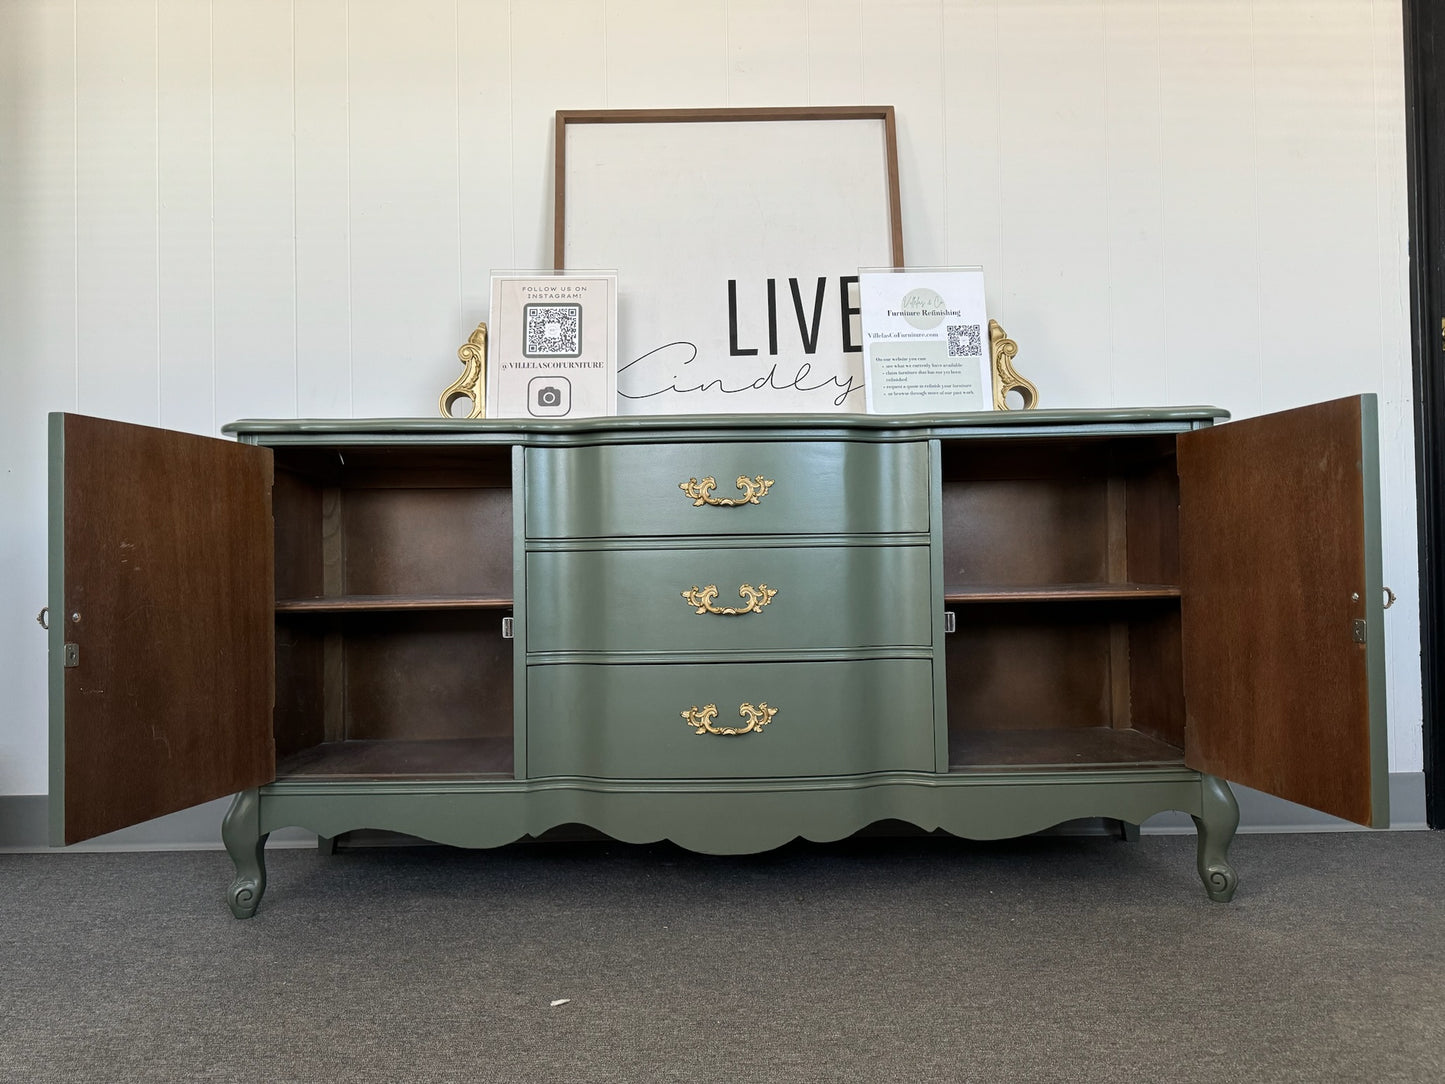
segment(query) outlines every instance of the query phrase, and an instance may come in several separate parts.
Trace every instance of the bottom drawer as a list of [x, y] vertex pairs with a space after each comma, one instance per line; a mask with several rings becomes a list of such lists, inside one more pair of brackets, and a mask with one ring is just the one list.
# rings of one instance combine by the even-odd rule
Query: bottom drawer
[[[856, 662], [679, 664], [665, 665], [590, 664], [530, 666], [527, 672], [527, 776], [578, 775], [637, 779], [820, 776], [891, 770], [935, 770], [931, 661], [923, 660], [870, 660]], [[739, 710], [743, 703], [775, 712], [752, 731], [731, 736], [696, 730], [682, 715], [693, 708], [699, 725], [744, 730], [751, 720]], [[703, 714], [708, 705], [716, 705], [716, 716]]]

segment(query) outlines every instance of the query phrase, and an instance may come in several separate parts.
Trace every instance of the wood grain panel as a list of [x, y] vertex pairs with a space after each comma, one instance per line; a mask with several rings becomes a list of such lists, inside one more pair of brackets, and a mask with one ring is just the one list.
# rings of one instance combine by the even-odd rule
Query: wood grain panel
[[1081, 614], [1078, 607], [1030, 607], [1026, 613], [1018, 607], [980, 607], [959, 611], [957, 631], [947, 638], [947, 700], [950, 732], [988, 730], [1031, 730], [1106, 726], [1110, 717], [1110, 628], [1095, 615]]
[[443, 611], [478, 610], [510, 610], [514, 604], [511, 598], [475, 596], [366, 595], [316, 598], [295, 598], [278, 600], [276, 610], [278, 614], [334, 614], [352, 612]]
[[275, 475], [273, 494], [275, 553], [275, 585], [278, 598], [309, 597], [322, 594], [324, 589], [324, 572], [322, 560], [322, 489], [290, 472], [278, 470]]
[[512, 495], [510, 489], [345, 489], [341, 497], [345, 564], [344, 592], [350, 595], [481, 595], [499, 598], [511, 597], [513, 569], [512, 538]]
[[323, 741], [326, 736], [326, 677], [327, 629], [319, 623], [283, 622], [276, 624], [276, 692], [274, 714], [274, 735], [278, 760]]
[[1056, 730], [1089, 727], [1136, 729], [1167, 742], [1182, 744], [1182, 694], [1179, 675], [1177, 601], [1169, 598], [1147, 598], [1124, 602], [1096, 601], [982, 603], [958, 609], [958, 628], [945, 642], [950, 732]]
[[349, 739], [453, 739], [511, 735], [513, 726], [513, 641], [501, 639], [500, 619], [493, 613], [398, 613], [347, 616], [343, 626], [345, 735]]
[[1087, 727], [1064, 730], [1034, 731], [1007, 730], [956, 732], [950, 735], [949, 752], [950, 768], [955, 771], [988, 768], [1036, 769], [1041, 767], [1056, 768], [1135, 767], [1147, 764], [1178, 764], [1183, 756], [1180, 748], [1135, 730], [1100, 727]]
[[1181, 749], [1185, 743], [1185, 716], [1182, 672], [1180, 614], [1177, 608], [1159, 610], [1149, 621], [1131, 625], [1129, 638], [1130, 698], [1130, 717], [1133, 728]]
[[1177, 466], [1171, 449], [1170, 455], [1126, 480], [1128, 578], [1138, 582], [1177, 583], [1179, 576], [1178, 540], [1178, 489]]
[[1106, 582], [1109, 532], [1106, 480], [1070, 478], [1027, 481], [944, 482], [943, 497], [944, 581], [950, 585], [1036, 585]]
[[949, 587], [1049, 585], [1132, 582], [1166, 585], [1177, 581], [1177, 495], [1172, 436], [1147, 435], [1138, 437], [1079, 440], [978, 441], [944, 448], [943, 474], [944, 574]]
[[75, 842], [266, 782], [275, 771], [271, 724], [274, 666], [270, 452], [256, 447], [73, 415], [63, 416], [64, 559], [64, 638], [79, 645], [79, 666], [64, 670], [64, 841]]
[[509, 737], [415, 741], [360, 741], [328, 742], [302, 751], [277, 764], [277, 777], [366, 779], [371, 778], [511, 776], [513, 772], [513, 741]]
[[[1365, 545], [1366, 487], [1362, 400], [1353, 397], [1187, 434], [1180, 437], [1182, 607], [1188, 765], [1352, 821], [1371, 822], [1374, 778], [1373, 774], [1368, 648], [1353, 639], [1354, 623], [1378, 613], [1378, 576], [1369, 573]], [[1377, 619], [1368, 635], [1382, 636]]]
[[1086, 583], [1082, 584], [1053, 584], [1009, 587], [996, 585], [949, 586], [945, 588], [945, 603], [980, 604], [1004, 602], [1058, 602], [1077, 601], [1082, 602], [1117, 601], [1121, 602], [1178, 598], [1180, 594], [1179, 586], [1171, 584], [1122, 583]]

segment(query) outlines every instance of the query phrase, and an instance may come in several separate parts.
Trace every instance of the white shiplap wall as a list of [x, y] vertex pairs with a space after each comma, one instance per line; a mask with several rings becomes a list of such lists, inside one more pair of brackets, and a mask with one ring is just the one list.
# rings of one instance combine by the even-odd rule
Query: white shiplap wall
[[1388, 620], [1392, 771], [1421, 769], [1401, 28], [1398, 0], [706, 0], [685, 4], [628, 0], [211, 0], [6, 0], [0, 4], [0, 587], [0, 794], [43, 793], [46, 783], [45, 641], [33, 619], [45, 599], [45, 411], [66, 409], [208, 433], [236, 416], [427, 415], [456, 372], [455, 349], [485, 311], [487, 270], [549, 263], [552, 112], [558, 108], [881, 102], [898, 107], [906, 250], [912, 264], [983, 263], [991, 308], [1021, 345], [1020, 365], [1053, 407], [1215, 402], [1242, 416], [1364, 390], [1381, 395], [1386, 579], [1401, 598]]

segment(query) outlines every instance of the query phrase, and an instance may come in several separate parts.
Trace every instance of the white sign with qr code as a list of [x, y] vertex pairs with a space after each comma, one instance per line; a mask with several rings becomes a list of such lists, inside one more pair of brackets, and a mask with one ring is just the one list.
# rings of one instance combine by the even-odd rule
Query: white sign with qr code
[[616, 272], [535, 272], [493, 272], [488, 334], [487, 417], [554, 419], [605, 416], [616, 414]]
[[869, 413], [942, 413], [993, 409], [992, 367], [989, 352], [982, 268], [864, 269], [859, 272], [859, 294], [866, 402]]

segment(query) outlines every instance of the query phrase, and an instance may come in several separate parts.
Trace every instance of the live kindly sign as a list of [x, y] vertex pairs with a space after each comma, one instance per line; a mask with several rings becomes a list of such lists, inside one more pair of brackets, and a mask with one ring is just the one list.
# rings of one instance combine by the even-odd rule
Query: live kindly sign
[[558, 114], [557, 266], [616, 269], [618, 276], [617, 396], [620, 415], [864, 411], [862, 336], [859, 324], [858, 269], [902, 264], [891, 107], [873, 109], [622, 111]]

